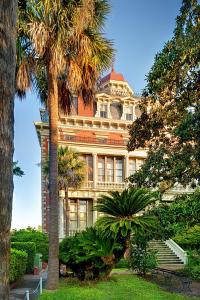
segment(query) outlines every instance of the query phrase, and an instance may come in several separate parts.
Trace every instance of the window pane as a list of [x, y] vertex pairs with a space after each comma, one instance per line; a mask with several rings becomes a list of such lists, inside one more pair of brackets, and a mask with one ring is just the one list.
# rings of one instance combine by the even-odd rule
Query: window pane
[[98, 181], [105, 181], [105, 162], [104, 158], [100, 157], [98, 159]]
[[126, 120], [133, 120], [133, 115], [131, 114], [126, 114]]
[[71, 219], [70, 224], [70, 229], [72, 230], [76, 230], [77, 228], [77, 221], [72, 221]]
[[135, 159], [129, 159], [129, 176], [135, 173], [136, 171], [136, 163]]
[[116, 181], [118, 182], [122, 182], [123, 180], [123, 162], [122, 158], [117, 158], [116, 161]]
[[113, 158], [107, 158], [107, 181], [109, 182], [113, 182], [114, 180], [114, 162]]
[[87, 225], [86, 221], [80, 221], [80, 225], [79, 225], [81, 230], [85, 229], [87, 226]]
[[87, 158], [88, 173], [88, 179], [89, 181], [93, 181], [93, 159], [92, 155], [88, 155]]

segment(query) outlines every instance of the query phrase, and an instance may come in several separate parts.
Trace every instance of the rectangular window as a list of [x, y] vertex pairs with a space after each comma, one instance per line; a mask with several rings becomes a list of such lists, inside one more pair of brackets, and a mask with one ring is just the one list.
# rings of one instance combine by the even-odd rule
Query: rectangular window
[[135, 159], [129, 159], [129, 176], [135, 173], [136, 171], [136, 163]]
[[88, 201], [84, 200], [70, 200], [70, 230], [74, 232], [73, 233], [78, 230], [82, 230], [86, 228], [87, 227], [87, 223], [88, 205]]
[[105, 118], [107, 118], [107, 105], [105, 104], [101, 104], [100, 107], [100, 117]]
[[121, 158], [116, 158], [116, 182], [122, 182], [123, 180], [123, 159]]
[[133, 120], [133, 115], [131, 114], [126, 114], [126, 120], [131, 120], [129, 121]]
[[133, 120], [133, 107], [131, 106], [127, 106], [125, 109], [126, 116], [126, 120], [131, 120], [129, 121]]
[[105, 181], [105, 161], [104, 157], [98, 157], [98, 181], [103, 182]]
[[114, 159], [112, 157], [108, 157], [107, 160], [107, 181], [109, 182], [113, 182], [114, 180]]
[[140, 169], [143, 164], [144, 164], [144, 160], [139, 159], [138, 161], [137, 159], [137, 169]]
[[87, 181], [93, 181], [93, 159], [92, 155], [88, 155], [90, 154], [86, 155], [83, 155], [79, 157], [84, 160], [86, 164], [87, 168], [86, 182]]

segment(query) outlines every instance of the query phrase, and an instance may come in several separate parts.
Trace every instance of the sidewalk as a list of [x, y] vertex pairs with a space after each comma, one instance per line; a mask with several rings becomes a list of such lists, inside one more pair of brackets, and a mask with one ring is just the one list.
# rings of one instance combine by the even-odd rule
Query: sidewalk
[[[47, 276], [47, 272], [45, 271], [46, 272], [41, 272], [40, 275], [32, 275], [26, 274], [16, 285], [10, 292], [10, 300], [21, 300], [25, 298], [25, 294], [27, 290], [30, 290], [30, 292], [36, 289], [37, 286], [41, 276], [43, 279], [43, 287], [44, 287], [46, 280]], [[30, 300], [38, 299], [37, 298], [37, 296], [31, 295], [30, 296]]]

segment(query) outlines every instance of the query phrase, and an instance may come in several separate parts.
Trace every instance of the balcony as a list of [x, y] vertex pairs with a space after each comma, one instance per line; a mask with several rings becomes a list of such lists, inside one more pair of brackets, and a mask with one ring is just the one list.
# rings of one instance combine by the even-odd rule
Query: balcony
[[94, 189], [107, 190], [115, 190], [124, 189], [126, 187], [126, 183], [124, 182], [97, 182], [95, 187], [95, 185], [94, 182], [86, 182], [83, 186], [82, 188]]
[[98, 138], [86, 137], [73, 136], [65, 135], [64, 138], [65, 141], [67, 141], [75, 143], [81, 143], [98, 144], [114, 145], [119, 146], [126, 146], [126, 142], [123, 140], [118, 140], [102, 138]]

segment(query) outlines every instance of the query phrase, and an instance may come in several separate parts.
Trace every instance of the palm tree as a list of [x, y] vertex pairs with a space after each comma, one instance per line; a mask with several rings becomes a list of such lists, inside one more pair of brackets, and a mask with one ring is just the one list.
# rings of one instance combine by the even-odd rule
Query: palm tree
[[14, 147], [13, 143], [14, 137], [14, 104], [15, 82], [16, 55], [16, 47], [15, 43], [16, 39], [16, 21], [17, 1], [13, 0], [0, 0], [0, 18], [1, 22], [0, 37], [0, 299], [6, 300], [9, 299], [9, 267], [10, 245], [10, 232], [12, 212], [13, 182], [13, 157]]
[[[101, 34], [106, 14], [109, 10], [109, 6], [106, 0], [70, 0], [66, 1], [34, 0], [21, 1], [21, 6], [18, 25], [18, 57], [19, 62], [17, 70], [17, 85], [19, 94], [24, 95], [26, 87], [29, 87], [31, 81], [37, 80], [38, 68], [40, 74], [42, 65], [43, 72], [47, 78], [48, 93], [47, 94], [46, 104], [49, 114], [49, 149], [50, 153], [49, 168], [49, 182], [50, 210], [49, 233], [49, 264], [47, 286], [48, 289], [55, 289], [58, 285], [58, 271], [59, 267], [58, 254], [58, 186], [57, 180], [58, 174], [58, 166], [57, 161], [59, 105], [65, 111], [70, 110], [71, 94], [75, 92], [83, 97], [85, 103], [91, 102], [93, 97], [95, 82], [101, 71], [106, 69], [111, 65], [113, 52], [110, 42]], [[31, 74], [37, 74], [33, 77]]]
[[130, 236], [132, 232], [143, 229], [147, 229], [150, 227], [155, 226], [155, 219], [150, 216], [142, 215], [142, 213], [146, 207], [158, 200], [159, 200], [159, 196], [157, 192], [152, 192], [146, 189], [138, 188], [129, 188], [131, 189], [126, 189], [121, 192], [115, 191], [110, 192], [108, 195], [103, 195], [98, 199], [97, 204], [95, 208], [97, 211], [106, 214], [97, 221], [97, 226], [104, 232], [107, 237], [112, 236], [121, 240], [124, 244], [124, 251], [129, 248], [130, 242]]
[[[59, 147], [58, 150], [58, 184], [59, 190], [64, 190], [65, 192], [65, 211], [66, 225], [65, 232], [68, 237], [69, 235], [69, 229], [70, 213], [70, 209], [68, 197], [68, 189], [71, 188], [77, 188], [81, 186], [85, 179], [86, 170], [86, 166], [84, 161], [79, 158], [79, 153], [70, 149], [66, 147]], [[44, 172], [47, 176], [49, 173], [49, 165], [48, 160], [47, 162], [44, 166]]]

